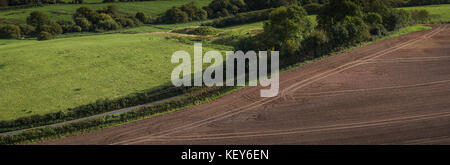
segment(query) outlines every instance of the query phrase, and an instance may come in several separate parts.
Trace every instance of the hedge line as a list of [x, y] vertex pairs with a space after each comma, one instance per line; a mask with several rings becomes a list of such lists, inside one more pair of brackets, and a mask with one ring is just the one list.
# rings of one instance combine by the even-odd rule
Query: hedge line
[[148, 117], [160, 113], [162, 113], [181, 108], [191, 105], [195, 105], [207, 101], [211, 98], [219, 96], [231, 90], [235, 89], [235, 87], [216, 87], [212, 88], [203, 88], [197, 91], [192, 93], [191, 95], [180, 98], [178, 98], [168, 102], [159, 103], [151, 106], [145, 107], [119, 115], [114, 115], [106, 116], [96, 119], [88, 120], [70, 124], [64, 125], [60, 127], [47, 127], [28, 130], [16, 135], [12, 135], [0, 136], [0, 145], [15, 144], [31, 141], [41, 140], [50, 137], [54, 137], [68, 134], [80, 131], [84, 131], [93, 129], [101, 127], [107, 125], [118, 124], [143, 118]]
[[38, 4], [34, 3], [35, 4], [30, 4], [15, 6], [8, 6], [0, 7], [0, 11], [6, 11], [10, 10], [23, 9], [36, 7], [40, 7], [44, 6], [42, 4]]

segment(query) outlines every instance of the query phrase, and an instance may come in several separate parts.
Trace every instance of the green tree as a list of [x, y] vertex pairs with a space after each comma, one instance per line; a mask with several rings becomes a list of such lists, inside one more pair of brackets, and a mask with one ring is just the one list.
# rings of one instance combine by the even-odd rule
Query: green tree
[[91, 9], [91, 8], [83, 6], [83, 7], [78, 8], [73, 16], [73, 19], [80, 18], [85, 18], [90, 21], [93, 22], [97, 19], [98, 15], [98, 13], [94, 10]]
[[382, 16], [381, 15], [377, 13], [369, 12], [364, 18], [364, 20], [368, 25], [375, 26], [381, 25], [383, 23], [382, 18]]
[[310, 3], [312, 4], [308, 4], [302, 7], [309, 13], [307, 14], [318, 14], [320, 10], [323, 5], [316, 3]]
[[285, 53], [291, 55], [295, 53], [301, 47], [301, 43], [304, 39], [307, 36], [314, 30], [314, 26], [313, 21], [308, 18], [306, 12], [303, 8], [296, 5], [294, 5], [287, 7], [281, 7], [274, 10], [270, 13], [269, 21], [264, 24], [264, 33], [261, 35], [265, 35], [270, 48], [271, 47], [275, 47], [275, 49], [280, 50]]
[[144, 23], [148, 23], [148, 20], [144, 13], [140, 12], [138, 12], [135, 14], [135, 18]]
[[187, 13], [178, 8], [174, 7], [168, 10], [167, 10], [163, 16], [161, 21], [165, 23], [184, 23], [189, 21], [189, 17]]
[[408, 12], [404, 10], [393, 9], [385, 19], [384, 18], [383, 24], [386, 29], [390, 31], [392, 31], [403, 27], [407, 25], [411, 22], [411, 14]]
[[242, 12], [247, 10], [247, 6], [245, 2], [242, 0], [213, 0], [208, 6], [208, 7], [210, 11], [209, 17], [213, 18], [222, 17], [223, 17], [236, 14], [239, 12]]
[[0, 28], [0, 38], [9, 38], [7, 39], [11, 38], [20, 39], [21, 35], [21, 31], [19, 26], [11, 24], [9, 24], [5, 26]]
[[330, 2], [322, 7], [317, 18], [318, 23], [321, 28], [329, 29], [330, 28], [338, 22], [343, 21], [347, 16], [354, 17], [358, 17], [362, 18], [363, 14], [361, 7], [356, 4], [355, 3], [348, 0], [331, 0]]
[[34, 34], [36, 29], [35, 27], [30, 25], [24, 24], [20, 25], [20, 27], [22, 36], [29, 36]]

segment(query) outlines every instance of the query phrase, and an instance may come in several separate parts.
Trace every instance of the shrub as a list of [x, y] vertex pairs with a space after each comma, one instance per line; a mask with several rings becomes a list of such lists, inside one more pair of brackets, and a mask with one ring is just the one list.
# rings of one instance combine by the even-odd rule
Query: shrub
[[79, 18], [75, 18], [75, 21], [76, 25], [80, 26], [82, 29], [82, 31], [89, 31], [91, 26], [91, 23], [86, 18], [82, 17], [77, 17]]
[[203, 20], [207, 18], [208, 14], [205, 10], [197, 6], [196, 6], [194, 2], [187, 4], [180, 7], [174, 7], [166, 11], [163, 16], [159, 18], [159, 22], [166, 23], [183, 23], [193, 21]]
[[20, 39], [21, 35], [21, 31], [20, 27], [16, 25], [9, 24], [5, 26], [0, 28], [0, 38], [5, 38], [9, 39], [12, 38], [16, 39]]
[[72, 21], [58, 21], [57, 23], [61, 26], [63, 33], [68, 33], [72, 32], [74, 24]]
[[330, 47], [328, 43], [329, 41], [329, 39], [325, 31], [321, 30], [316, 30], [316, 31], [306, 38], [305, 39], [302, 43], [303, 51], [308, 55], [314, 57], [318, 57], [323, 55], [329, 52], [330, 51]]
[[95, 22], [98, 16], [98, 13], [90, 8], [88, 7], [83, 6], [83, 7], [78, 8], [73, 16], [74, 19], [79, 18], [85, 18], [90, 21], [93, 22]]
[[51, 22], [51, 21], [48, 16], [48, 15], [43, 12], [39, 11], [35, 11], [31, 12], [29, 17], [27, 17], [26, 21], [28, 25], [30, 25], [36, 27], [38, 29], [40, 29], [41, 26], [50, 24]]
[[189, 21], [189, 17], [188, 17], [187, 13], [178, 8], [174, 7], [166, 11], [161, 19], [162, 19], [161, 22], [168, 23], [184, 23]]
[[408, 12], [404, 10], [393, 9], [385, 19], [384, 18], [383, 24], [386, 29], [390, 31], [396, 30], [403, 27], [407, 26], [411, 21], [411, 14]]
[[429, 12], [426, 10], [410, 10], [411, 15], [411, 19], [415, 22], [413, 23], [428, 23], [430, 16]]
[[340, 22], [344, 20], [347, 16], [354, 17], [360, 17], [360, 19], [363, 15], [362, 8], [353, 2], [348, 0], [332, 0], [327, 4], [322, 7], [317, 17], [317, 21], [320, 27], [324, 29], [329, 29], [333, 27], [337, 22]]
[[192, 3], [189, 3], [180, 7], [180, 10], [185, 11], [189, 18], [189, 21], [194, 21], [203, 20], [207, 19], [207, 12], [201, 8], [197, 6], [196, 6], [194, 2], [190, 2]]
[[214, 35], [220, 32], [221, 31], [213, 27], [209, 26], [199, 26], [201, 27], [191, 28], [186, 28], [173, 30], [172, 32], [177, 33], [189, 34], [198, 35], [206, 36], [207, 35]]
[[318, 14], [320, 10], [323, 5], [316, 3], [310, 3], [312, 4], [308, 4], [302, 7], [307, 11], [307, 13], [311, 15], [314, 14]]
[[94, 25], [96, 31], [111, 30], [115, 30], [119, 28], [119, 26], [113, 18], [107, 14], [103, 13], [100, 13], [97, 19], [98, 23]]
[[58, 23], [54, 22], [53, 21], [50, 25], [50, 30], [49, 32], [54, 35], [61, 34], [63, 33], [63, 29], [62, 28]]
[[369, 12], [364, 18], [364, 20], [368, 25], [375, 26], [381, 25], [383, 23], [382, 16], [377, 13]]
[[148, 23], [148, 19], [145, 15], [145, 14], [141, 12], [137, 12], [135, 15], [135, 18], [144, 23]]
[[25, 24], [24, 24], [20, 25], [20, 27], [22, 36], [29, 36], [34, 35], [36, 28], [33, 26]]
[[337, 23], [330, 29], [328, 29], [327, 33], [330, 38], [333, 42], [334, 47], [335, 46], [349, 46], [369, 39], [370, 37], [369, 29], [368, 29], [363, 20], [359, 17], [353, 17], [347, 16], [345, 19]]
[[76, 25], [73, 26], [71, 31], [74, 32], [81, 32], [82, 30], [82, 28], [80, 26]]
[[52, 39], [52, 34], [45, 31], [41, 31], [43, 32], [40, 32], [37, 38], [39, 41]]
[[264, 9], [266, 10], [261, 10], [249, 12], [241, 13], [238, 14], [233, 16], [219, 18], [210, 23], [206, 23], [202, 25], [208, 26], [219, 27], [224, 27], [241, 24], [255, 22], [261, 21], [269, 19], [269, 15], [272, 10], [273, 9]]
[[246, 8], [248, 11], [265, 9], [272, 8], [277, 8], [282, 6], [297, 5], [302, 5], [298, 3], [302, 0], [244, 0], [246, 5]]
[[239, 12], [247, 11], [246, 10], [246, 5], [244, 1], [242, 0], [213, 0], [207, 7], [209, 11], [208, 16], [211, 18], [224, 17], [236, 14]]

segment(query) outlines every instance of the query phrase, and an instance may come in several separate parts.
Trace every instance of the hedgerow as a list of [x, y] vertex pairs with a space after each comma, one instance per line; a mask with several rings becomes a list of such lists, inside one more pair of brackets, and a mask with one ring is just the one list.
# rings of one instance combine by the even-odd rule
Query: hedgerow
[[157, 114], [163, 113], [182, 108], [188, 106], [192, 105], [196, 105], [215, 97], [219, 96], [225, 93], [234, 89], [234, 87], [213, 87], [211, 88], [203, 88], [194, 92], [187, 96], [169, 101], [142, 108], [119, 115], [111, 115], [89, 120], [73, 123], [68, 124], [58, 127], [46, 127], [27, 130], [19, 134], [11, 135], [0, 136], [0, 145], [15, 144], [39, 140], [45, 139], [51, 137], [56, 137], [72, 133], [89, 130], [97, 128], [104, 126], [123, 123], [130, 121], [141, 119]]
[[267, 20], [269, 19], [269, 15], [272, 10], [273, 9], [263, 9], [265, 10], [260, 10], [256, 11], [241, 13], [231, 16], [226, 17], [222, 17], [214, 20], [213, 22], [201, 24], [204, 26], [211, 26], [219, 28], [224, 27], [236, 25], [240, 24], [256, 22], [260, 21]]

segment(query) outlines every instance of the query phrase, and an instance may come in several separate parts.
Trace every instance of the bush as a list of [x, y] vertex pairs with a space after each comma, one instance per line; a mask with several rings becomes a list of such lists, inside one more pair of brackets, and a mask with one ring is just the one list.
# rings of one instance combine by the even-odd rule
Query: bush
[[4, 38], [9, 39], [13, 38], [16, 39], [20, 39], [21, 35], [21, 31], [20, 27], [16, 25], [9, 24], [5, 26], [0, 28], [0, 38]]
[[408, 12], [404, 10], [393, 9], [385, 19], [384, 18], [383, 24], [386, 29], [390, 31], [396, 30], [406, 26], [410, 23], [411, 23], [411, 14]]
[[74, 20], [76, 25], [80, 26], [82, 29], [82, 31], [89, 31], [91, 27], [91, 23], [86, 18], [82, 17], [77, 17], [79, 18], [75, 18], [75, 20]]
[[73, 16], [74, 19], [81, 18], [85, 18], [91, 22], [95, 22], [98, 16], [98, 13], [90, 8], [88, 7], [83, 6], [83, 7], [78, 8]]
[[189, 18], [189, 21], [194, 21], [203, 20], [207, 19], [208, 16], [206, 11], [201, 8], [197, 6], [196, 6], [194, 2], [191, 2], [191, 3], [181, 6], [180, 9], [185, 12], [186, 12]]
[[39, 30], [39, 32], [47, 32], [53, 35], [62, 34], [63, 31], [61, 27], [58, 23], [52, 22], [51, 24], [47, 25], [43, 25]]
[[308, 4], [302, 7], [307, 11], [307, 13], [311, 15], [314, 14], [318, 14], [320, 10], [323, 5], [316, 3], [310, 3], [312, 4]]
[[52, 34], [45, 31], [41, 31], [43, 32], [40, 32], [37, 38], [39, 41], [45, 40], [49, 40], [52, 39]]
[[96, 19], [97, 23], [95, 24], [94, 25], [96, 31], [111, 30], [115, 30], [119, 28], [119, 26], [113, 18], [109, 15], [104, 13], [100, 13]]
[[411, 19], [415, 22], [413, 23], [428, 23], [430, 18], [430, 15], [428, 11], [426, 10], [410, 10], [411, 15]]
[[165, 12], [161, 19], [162, 19], [161, 22], [166, 23], [184, 23], [189, 21], [189, 17], [186, 12], [185, 12], [178, 8], [174, 7]]
[[281, 7], [274, 10], [270, 13], [270, 17], [269, 22], [264, 23], [264, 31], [263, 35], [266, 35], [265, 43], [269, 44], [269, 48], [274, 46], [276, 50], [280, 50], [282, 54], [287, 55], [294, 55], [297, 50], [300, 49], [302, 40], [311, 33], [314, 29], [314, 25], [313, 21], [308, 18], [305, 10], [297, 5], [286, 7]]
[[210, 23], [206, 23], [202, 25], [208, 26], [219, 27], [224, 27], [241, 24], [255, 22], [261, 21], [269, 19], [269, 15], [272, 10], [273, 9], [264, 9], [266, 10], [261, 10], [243, 13], [240, 13], [236, 15], [232, 16], [219, 18]]
[[364, 20], [368, 25], [375, 26], [381, 25], [383, 23], [382, 16], [377, 13], [369, 12], [364, 18]]
[[369, 30], [362, 19], [358, 17], [353, 17], [347, 16], [345, 19], [337, 23], [330, 29], [328, 29], [327, 34], [330, 38], [333, 43], [333, 45], [338, 47], [341, 46], [350, 46], [357, 43], [368, 40], [370, 36]]
[[209, 12], [208, 15], [211, 18], [224, 17], [236, 14], [239, 12], [247, 11], [246, 10], [246, 5], [244, 1], [242, 0], [213, 0], [207, 7]]
[[71, 120], [78, 118], [89, 116], [109, 111], [133, 106], [143, 104], [157, 100], [179, 95], [185, 93], [190, 90], [196, 87], [190, 87], [168, 88], [163, 87], [158, 90], [153, 90], [145, 91], [141, 93], [131, 94], [130, 95], [112, 100], [99, 100], [94, 103], [79, 106], [74, 108], [70, 108], [61, 112], [50, 113], [45, 115], [35, 115], [27, 117], [23, 117], [15, 120], [8, 121], [4, 121], [0, 122], [0, 132], [10, 131], [27, 128], [51, 124], [64, 121]]
[[180, 7], [174, 7], [166, 11], [162, 17], [161, 16], [159, 22], [168, 23], [183, 23], [193, 21], [203, 20], [207, 19], [208, 13], [203, 9], [197, 6], [196, 6], [194, 2], [187, 4]]
[[325, 29], [329, 29], [333, 27], [337, 22], [340, 22], [344, 20], [347, 16], [354, 17], [360, 17], [360, 19], [363, 15], [362, 8], [353, 2], [348, 0], [332, 0], [327, 4], [322, 7], [317, 17], [317, 21], [319, 25], [319, 27]]
[[135, 18], [144, 23], [148, 23], [148, 20], [144, 13], [140, 12], [138, 12], [135, 14]]
[[317, 30], [314, 32], [303, 41], [302, 45], [303, 49], [302, 50], [309, 56], [314, 57], [318, 57], [323, 55], [329, 53], [331, 47], [328, 45], [329, 39], [325, 31], [321, 30]]
[[82, 28], [80, 26], [76, 25], [73, 26], [71, 31], [74, 32], [81, 32], [82, 30]]
[[32, 12], [31, 12], [29, 17], [27, 17], [26, 21], [28, 25], [30, 25], [36, 27], [37, 29], [41, 29], [39, 28], [44, 25], [48, 25], [52, 22], [51, 21], [48, 16], [48, 15], [43, 12], [39, 11], [34, 11]]
[[191, 28], [186, 28], [173, 30], [172, 32], [177, 33], [189, 34], [198, 35], [206, 36], [207, 35], [214, 35], [220, 32], [221, 31], [213, 27], [209, 26], [199, 26], [201, 27]]
[[25, 24], [24, 24], [20, 25], [20, 27], [22, 36], [30, 36], [35, 34], [35, 32], [36, 28], [33, 26]]

